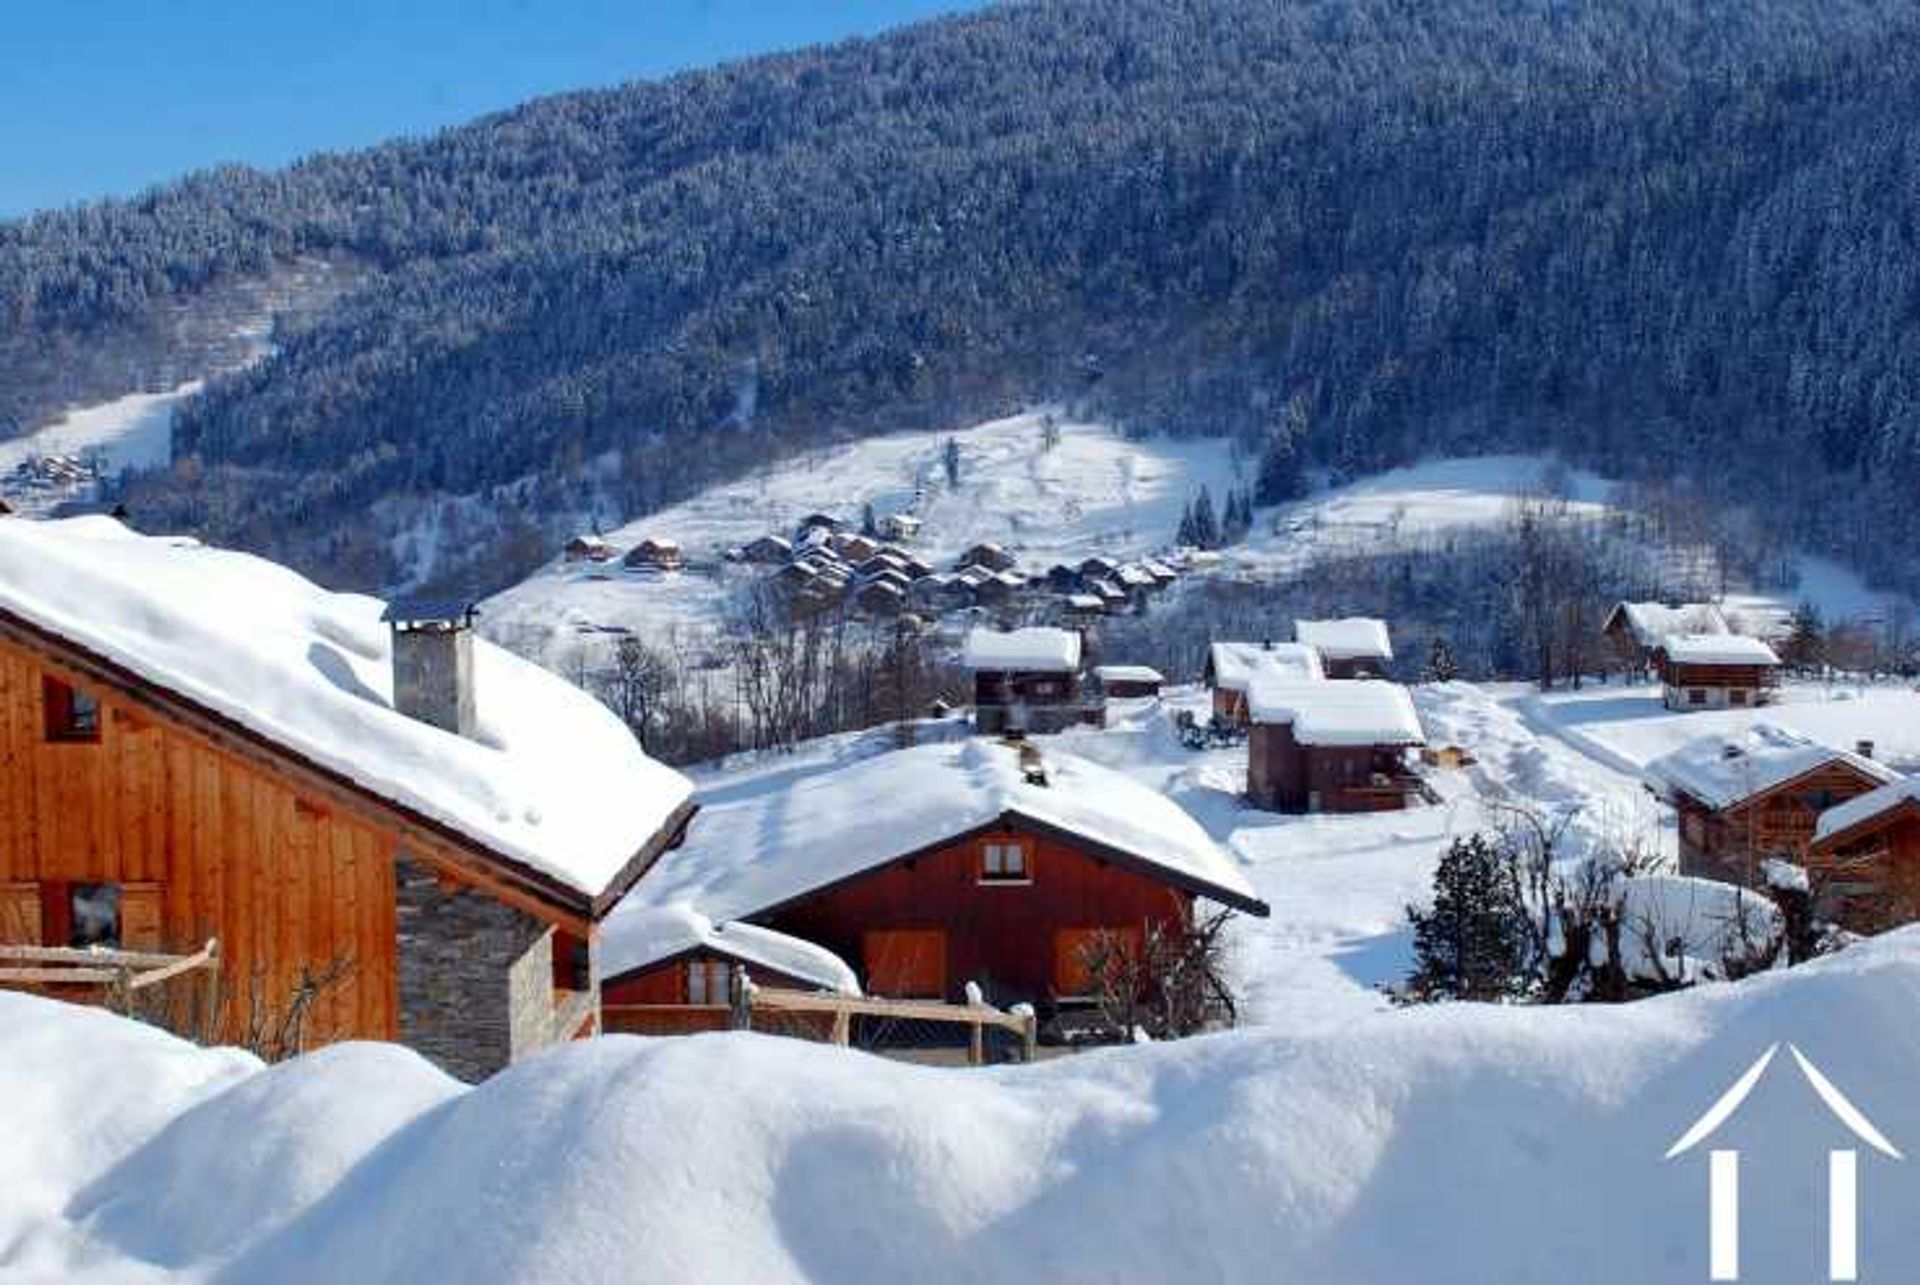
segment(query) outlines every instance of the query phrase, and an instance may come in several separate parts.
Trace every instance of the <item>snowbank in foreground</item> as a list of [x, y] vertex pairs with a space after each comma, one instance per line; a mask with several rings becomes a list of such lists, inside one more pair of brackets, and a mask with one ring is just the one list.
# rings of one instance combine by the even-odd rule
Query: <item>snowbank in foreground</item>
[[[1117, 1050], [995, 1072], [938, 1071], [770, 1037], [610, 1038], [551, 1052], [470, 1091], [453, 1087], [398, 1051], [355, 1045], [263, 1073], [229, 1052], [199, 1052], [117, 1020], [18, 996], [0, 996], [1, 1277], [306, 1281], [976, 1281], [1681, 1281], [1705, 1279], [1705, 1156], [1663, 1160], [1665, 1148], [1772, 1042], [1792, 1040], [1901, 1148], [1920, 1143], [1920, 1101], [1904, 1090], [1920, 1067], [1920, 932], [1906, 932], [1808, 969], [1613, 1009], [1538, 1010], [1455, 1007], [1385, 1012], [1312, 1038], [1249, 1034]], [[1824, 1151], [1848, 1140], [1784, 1057], [1714, 1144], [1744, 1148], [1745, 1280], [1806, 1280], [1824, 1275]], [[1891, 1280], [1920, 1265], [1920, 1168], [1862, 1153], [1863, 1267]]]

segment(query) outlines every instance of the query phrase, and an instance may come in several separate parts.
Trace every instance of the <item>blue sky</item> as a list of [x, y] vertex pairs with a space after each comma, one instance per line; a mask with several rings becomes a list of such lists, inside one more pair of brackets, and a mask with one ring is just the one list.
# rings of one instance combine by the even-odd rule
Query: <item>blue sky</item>
[[543, 94], [655, 76], [753, 53], [865, 34], [941, 13], [979, 7], [981, 0], [581, 0], [566, 4], [516, 0], [310, 0], [244, 4], [233, 0], [6, 0], [0, 12], [0, 217], [101, 196], [130, 193], [196, 168], [232, 160], [270, 167], [321, 149], [349, 148], [451, 124]]

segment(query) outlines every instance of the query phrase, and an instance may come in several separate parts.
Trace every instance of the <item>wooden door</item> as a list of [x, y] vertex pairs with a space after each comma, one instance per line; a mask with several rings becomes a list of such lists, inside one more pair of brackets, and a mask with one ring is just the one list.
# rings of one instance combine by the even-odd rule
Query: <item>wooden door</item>
[[945, 931], [937, 929], [910, 929], [906, 930], [875, 930], [864, 933], [863, 948], [867, 990], [870, 994], [893, 997], [944, 998], [946, 991], [947, 942]]

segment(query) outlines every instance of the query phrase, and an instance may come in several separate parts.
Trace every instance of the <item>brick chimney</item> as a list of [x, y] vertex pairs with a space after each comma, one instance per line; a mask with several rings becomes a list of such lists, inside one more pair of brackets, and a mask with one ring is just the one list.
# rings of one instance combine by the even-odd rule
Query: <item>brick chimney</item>
[[392, 629], [393, 703], [397, 711], [419, 721], [470, 739], [477, 729], [472, 658], [472, 620], [477, 608], [467, 601], [394, 601], [382, 617]]

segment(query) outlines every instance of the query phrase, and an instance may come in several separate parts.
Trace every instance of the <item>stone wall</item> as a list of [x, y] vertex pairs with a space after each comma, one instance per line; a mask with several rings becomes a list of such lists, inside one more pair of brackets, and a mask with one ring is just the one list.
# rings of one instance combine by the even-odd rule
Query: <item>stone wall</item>
[[477, 1082], [552, 1041], [554, 1034], [552, 929], [543, 922], [468, 886], [444, 883], [431, 867], [402, 852], [395, 861], [399, 1039], [463, 1081]]

